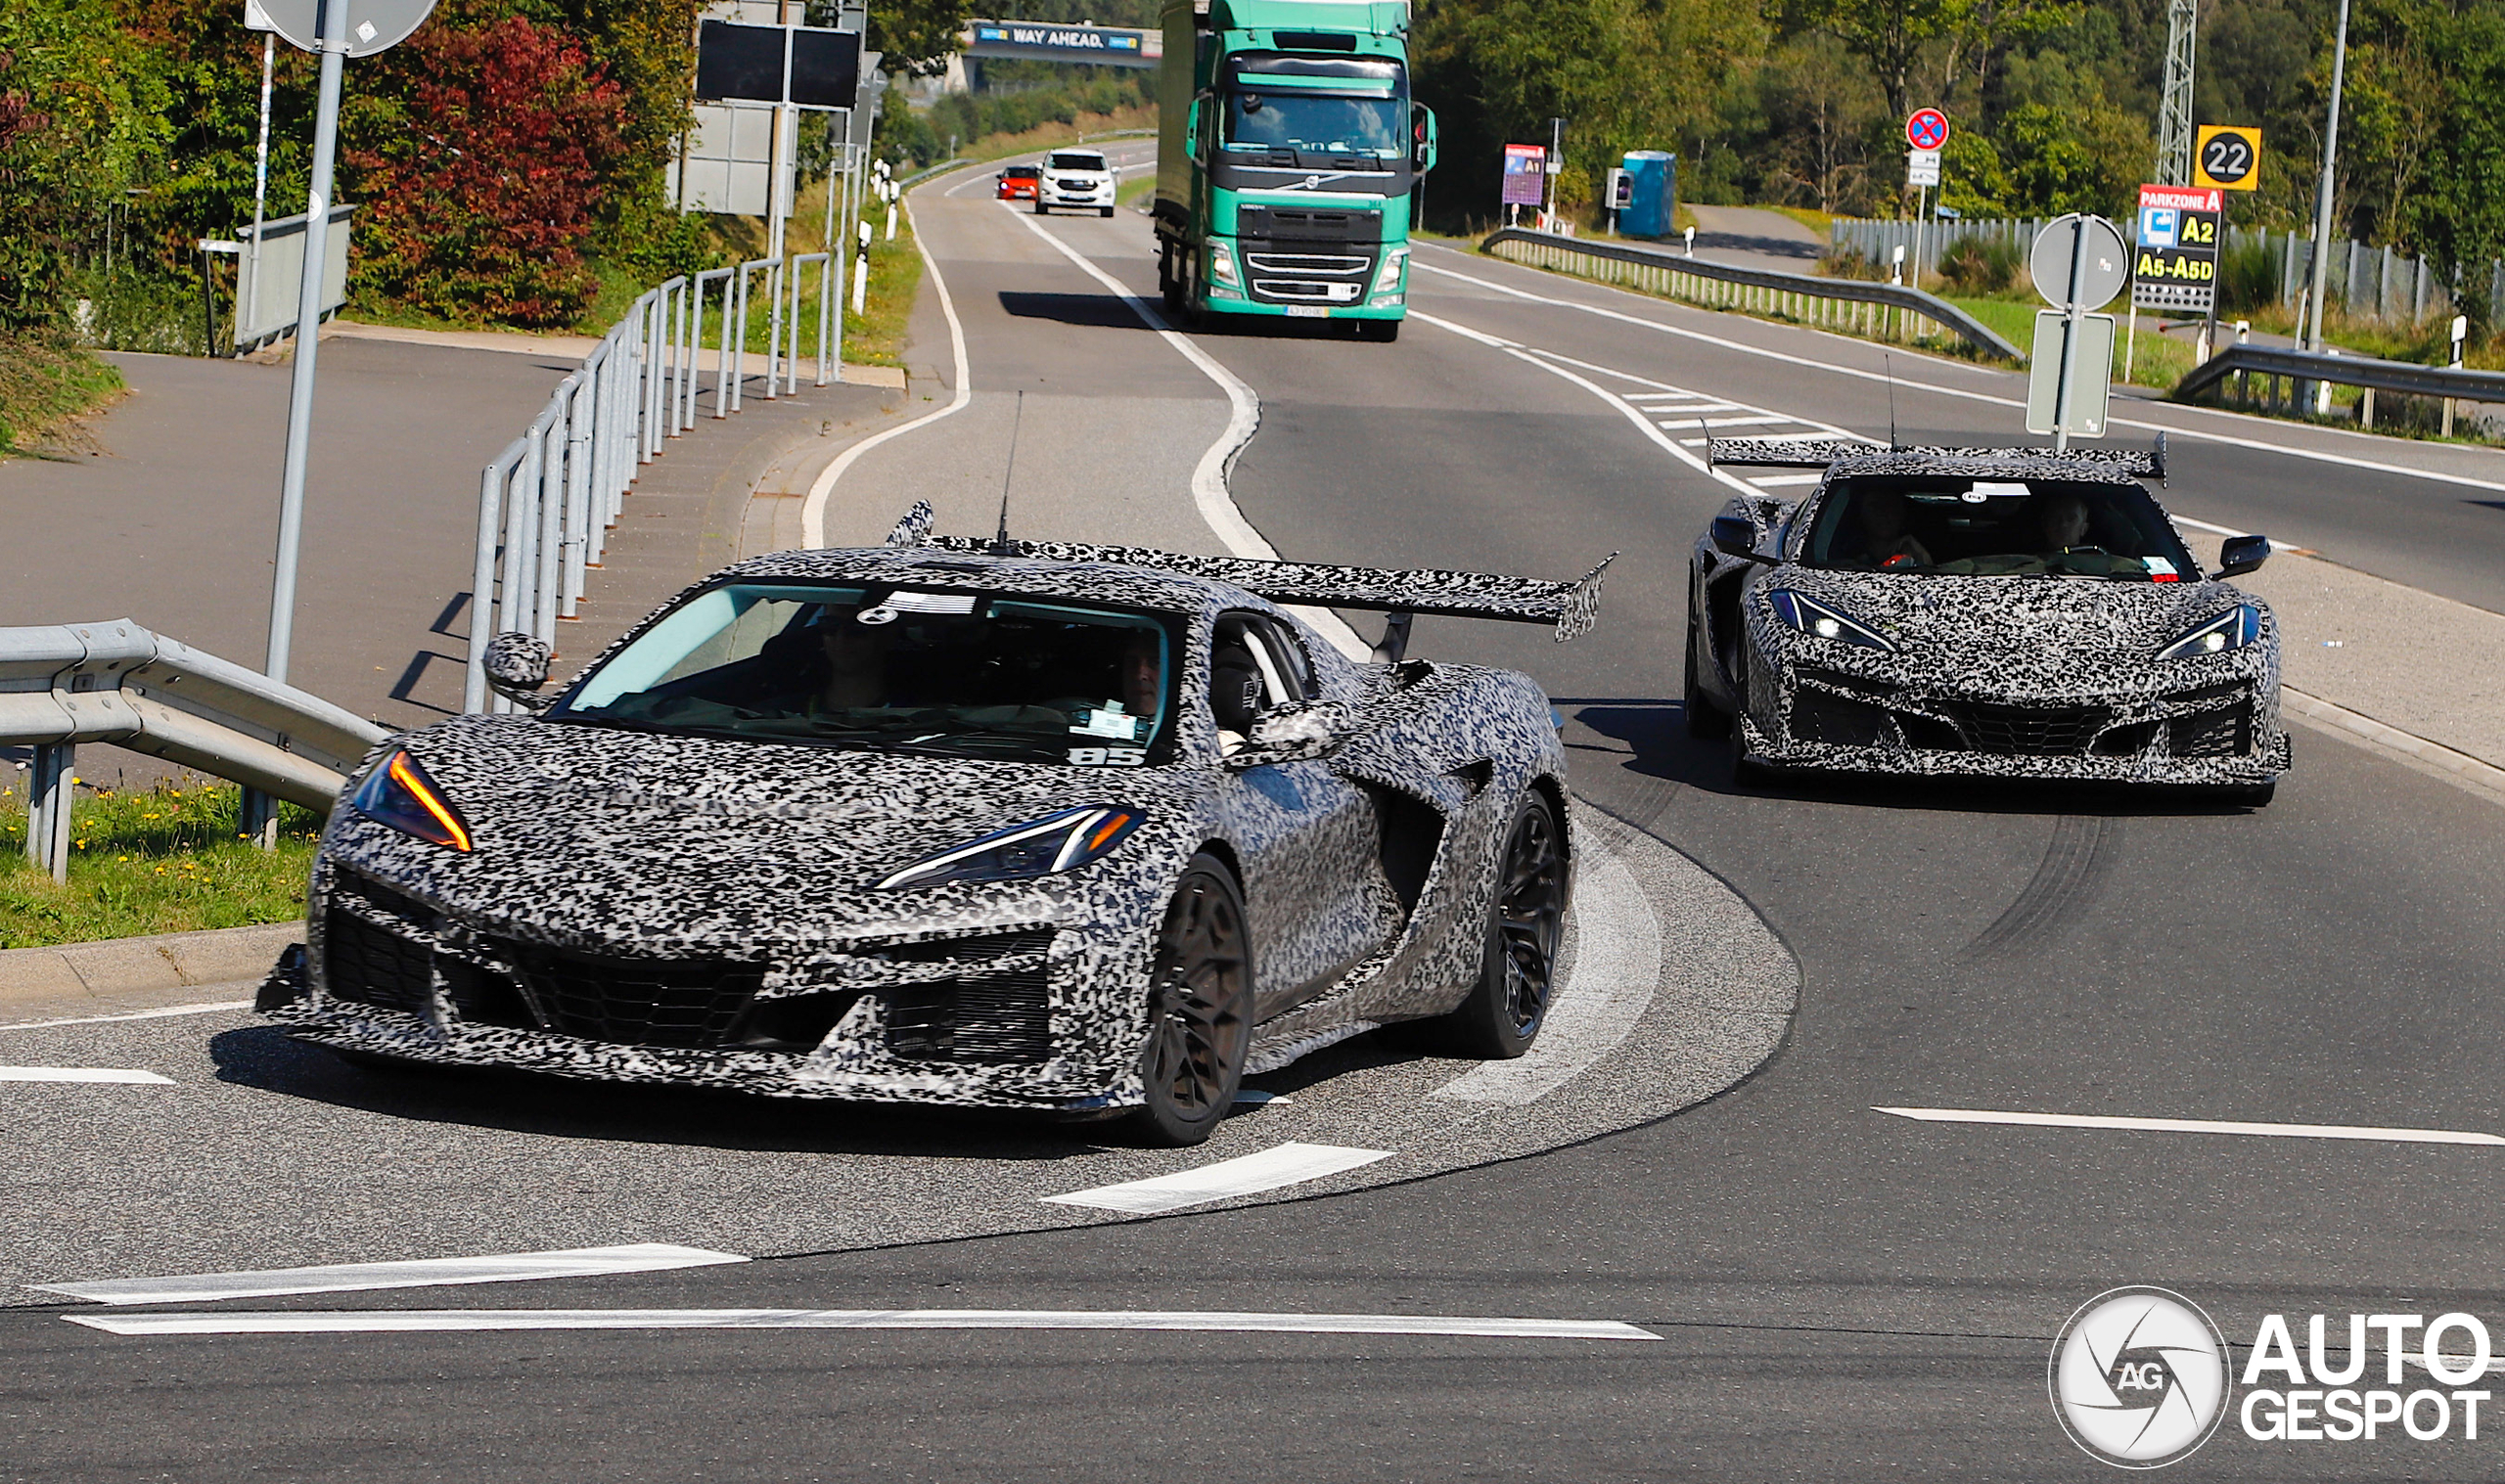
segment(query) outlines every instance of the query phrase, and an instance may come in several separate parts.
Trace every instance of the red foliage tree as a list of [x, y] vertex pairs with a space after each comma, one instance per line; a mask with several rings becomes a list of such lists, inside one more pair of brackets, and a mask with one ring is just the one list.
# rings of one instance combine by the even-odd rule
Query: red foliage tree
[[598, 288], [581, 250], [605, 202], [605, 179], [624, 151], [628, 99], [580, 45], [560, 31], [512, 17], [474, 31], [433, 23], [380, 59], [353, 115], [342, 157], [349, 199], [360, 201], [358, 275], [368, 287], [416, 306], [456, 319], [490, 319], [524, 325], [564, 325], [580, 314]]

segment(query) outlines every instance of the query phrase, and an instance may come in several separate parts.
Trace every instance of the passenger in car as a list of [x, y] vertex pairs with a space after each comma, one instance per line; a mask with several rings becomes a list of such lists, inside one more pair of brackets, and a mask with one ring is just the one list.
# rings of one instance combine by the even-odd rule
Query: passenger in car
[[1932, 565], [1935, 560], [1923, 542], [1908, 531], [1909, 505], [1903, 495], [1891, 489], [1876, 488], [1860, 494], [1855, 512], [1864, 539], [1865, 558], [1880, 570]]

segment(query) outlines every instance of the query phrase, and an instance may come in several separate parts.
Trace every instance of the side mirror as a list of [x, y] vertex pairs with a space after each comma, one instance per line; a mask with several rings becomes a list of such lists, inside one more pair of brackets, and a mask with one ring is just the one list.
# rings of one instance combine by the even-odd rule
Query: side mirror
[[554, 652], [548, 644], [527, 633], [509, 631], [495, 635], [487, 645], [482, 664], [488, 687], [499, 696], [534, 711], [547, 705], [550, 699], [535, 694], [546, 684]]
[[2227, 538], [2221, 545], [2218, 577], [2227, 577], [2250, 572], [2262, 566], [2272, 548], [2267, 537], [2260, 535], [2244, 535]]
[[1197, 162], [1204, 158], [1201, 138], [1201, 130], [1203, 115], [1203, 99], [1196, 97], [1192, 102], [1188, 111], [1184, 132], [1187, 157]]
[[1344, 707], [1326, 702], [1277, 706], [1255, 717], [1247, 742], [1222, 759], [1225, 767], [1232, 771], [1314, 759], [1328, 754], [1344, 742], [1351, 729]]
[[1437, 120], [1433, 111], [1424, 105], [1412, 104], [1412, 164], [1415, 171], [1422, 174], [1432, 170], [1435, 164], [1437, 150]]
[[1757, 530], [1754, 523], [1741, 516], [1723, 515], [1713, 517], [1708, 529], [1708, 540], [1714, 549], [1727, 556], [1773, 565], [1775, 561], [1757, 552]]

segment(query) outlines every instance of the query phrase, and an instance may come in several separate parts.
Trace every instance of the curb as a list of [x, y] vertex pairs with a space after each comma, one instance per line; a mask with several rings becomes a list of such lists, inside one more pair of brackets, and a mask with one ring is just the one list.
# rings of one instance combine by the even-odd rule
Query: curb
[[43, 1004], [71, 1006], [136, 993], [259, 979], [288, 945], [304, 940], [304, 923], [300, 922], [106, 940], [47, 947], [0, 950], [0, 1005]]
[[2323, 698], [2282, 685], [2282, 713], [2295, 715], [2347, 742], [2391, 758], [2495, 802], [2505, 803], [2505, 771], [2479, 758], [2383, 723]]

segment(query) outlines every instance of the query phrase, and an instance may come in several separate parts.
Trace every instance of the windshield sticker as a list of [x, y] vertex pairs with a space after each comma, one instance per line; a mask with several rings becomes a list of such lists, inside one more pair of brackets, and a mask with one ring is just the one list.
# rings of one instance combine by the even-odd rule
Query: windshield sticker
[[2176, 568], [2167, 559], [2153, 556], [2141, 559], [2148, 569], [2152, 582], [2174, 582], [2180, 580]]
[[1145, 719], [1128, 715], [1117, 706], [1109, 705], [1085, 712], [1068, 729], [1073, 734], [1131, 742], [1138, 739]]
[[1071, 765], [1090, 766], [1138, 767], [1145, 764], [1145, 749], [1137, 747], [1073, 747], [1068, 750], [1068, 760]]
[[2029, 486], [2021, 482], [1978, 481], [1973, 482], [1961, 498], [1965, 503], [1981, 504], [1994, 497], [2023, 498], [2029, 494]]

